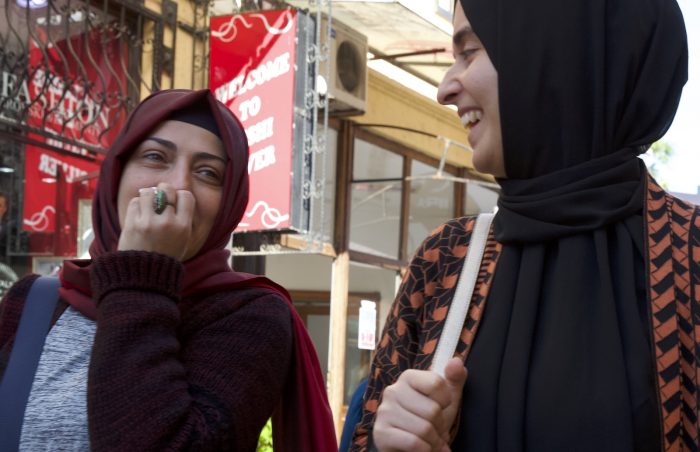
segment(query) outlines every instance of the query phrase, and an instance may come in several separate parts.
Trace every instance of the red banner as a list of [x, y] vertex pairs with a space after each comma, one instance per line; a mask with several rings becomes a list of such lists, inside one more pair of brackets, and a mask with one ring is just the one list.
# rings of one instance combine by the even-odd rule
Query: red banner
[[[99, 163], [91, 162], [79, 157], [74, 157], [34, 146], [26, 146], [25, 159], [25, 183], [26, 189], [24, 199], [24, 229], [37, 232], [55, 232], [57, 214], [65, 216], [67, 225], [77, 225], [77, 213], [75, 209], [79, 198], [90, 198], [95, 189], [96, 177], [88, 181], [84, 180], [86, 175], [99, 171]], [[60, 192], [56, 190], [59, 184], [64, 189]]]
[[293, 131], [297, 14], [295, 10], [284, 10], [249, 13], [211, 18], [210, 47], [210, 88], [219, 100], [226, 104], [241, 121], [246, 130], [250, 148], [250, 155], [248, 169], [251, 182], [249, 205], [237, 231], [279, 230], [290, 227], [290, 219], [292, 188], [292, 145]]
[[[33, 40], [29, 42], [28, 97], [31, 104], [27, 123], [75, 142], [107, 148], [115, 138], [127, 117], [119, 100], [126, 92], [127, 47], [119, 38], [117, 33], [96, 29], [53, 42], [45, 38], [45, 30], [39, 29], [35, 35], [43, 42], [38, 43]], [[62, 147], [61, 141], [51, 140], [52, 145]], [[85, 153], [81, 148], [73, 148], [74, 152]]]
[[[88, 155], [87, 151], [80, 144], [107, 148], [125, 121], [125, 113], [115, 101], [125, 92], [126, 82], [123, 70], [126, 66], [127, 50], [117, 37], [109, 38], [106, 31], [94, 30], [54, 42], [44, 39], [43, 30], [39, 29], [36, 35], [42, 42], [31, 41], [29, 45], [29, 78], [22, 89], [30, 107], [27, 124], [47, 132], [47, 136], [32, 134], [27, 136], [36, 142], [43, 142], [55, 148], [66, 150], [69, 154], [54, 152], [40, 146], [26, 145], [25, 180], [26, 191], [24, 196], [23, 229], [34, 232], [57, 233], [55, 239], [56, 249], [74, 249], [75, 230], [77, 225], [76, 207], [78, 198], [92, 198], [94, 183], [75, 184], [81, 177], [99, 170], [99, 160], [92, 162], [82, 158], [70, 156], [70, 153]], [[70, 145], [49, 136], [53, 134], [68, 139], [76, 144]], [[67, 244], [58, 246], [59, 241]]]

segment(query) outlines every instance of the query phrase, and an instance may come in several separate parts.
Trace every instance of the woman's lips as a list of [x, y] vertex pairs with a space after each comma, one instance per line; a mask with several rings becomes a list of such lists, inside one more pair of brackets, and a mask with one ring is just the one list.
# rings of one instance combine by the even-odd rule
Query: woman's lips
[[467, 130], [468, 136], [468, 140], [471, 146], [474, 147], [478, 138], [479, 134], [477, 133], [480, 129], [480, 125], [483, 117], [483, 111], [475, 109], [471, 109], [461, 114], [460, 118], [463, 125]]

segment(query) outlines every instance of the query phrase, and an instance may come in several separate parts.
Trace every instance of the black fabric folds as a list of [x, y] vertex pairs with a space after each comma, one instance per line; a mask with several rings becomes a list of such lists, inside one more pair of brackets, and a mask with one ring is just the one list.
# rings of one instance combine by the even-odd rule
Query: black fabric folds
[[687, 41], [682, 15], [675, 0], [537, 0], [529, 1], [507, 0], [460, 0], [466, 15], [485, 47], [499, 74], [499, 97], [507, 177], [511, 179], [531, 178], [570, 167], [629, 148], [643, 149], [663, 136], [673, 120], [687, 74]]
[[[531, 243], [551, 240], [597, 229], [624, 219], [641, 211], [644, 199], [644, 177], [646, 173], [644, 162], [635, 157], [630, 157], [631, 150], [624, 150], [618, 153], [536, 178], [519, 180], [505, 179], [500, 181], [503, 193], [499, 199], [499, 212], [494, 223], [496, 239], [503, 243]], [[580, 177], [587, 173], [589, 177]]]
[[564, 237], [554, 242], [504, 247], [479, 332], [467, 362], [469, 377], [465, 388], [460, 430], [452, 451], [660, 451], [660, 424], [655, 390], [644, 276], [641, 233], [643, 223], [641, 215], [635, 215], [613, 225], [591, 232]]
[[637, 156], [665, 134], [673, 119], [687, 75], [687, 43], [682, 16], [676, 0], [460, 0], [467, 17], [498, 71], [501, 121], [507, 179], [498, 180], [503, 190], [494, 224], [496, 239], [504, 244], [482, 322], [466, 364], [470, 372], [465, 388], [460, 430], [451, 450], [488, 451], [639, 451], [660, 449], [660, 429], [645, 277], [644, 212], [646, 169]]

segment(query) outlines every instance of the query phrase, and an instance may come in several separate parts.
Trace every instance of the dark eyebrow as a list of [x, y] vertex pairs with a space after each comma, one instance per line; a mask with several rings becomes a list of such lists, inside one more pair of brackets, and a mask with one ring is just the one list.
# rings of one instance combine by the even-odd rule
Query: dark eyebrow
[[476, 36], [473, 30], [470, 25], [465, 25], [464, 27], [454, 33], [453, 38], [453, 45], [456, 47], [462, 47], [465, 41], [469, 38]]
[[177, 149], [177, 145], [173, 142], [172, 141], [156, 137], [149, 137], [145, 140], [143, 141], [151, 140], [156, 142], [166, 147], [171, 150], [176, 151]]
[[193, 155], [196, 159], [207, 160], [217, 160], [223, 163], [224, 165], [227, 164], [227, 159], [218, 156], [210, 153], [204, 152], [197, 152]]
[[[177, 145], [173, 142], [169, 140], [157, 137], [150, 137], [143, 141], [151, 140], [167, 148], [172, 151], [177, 151]], [[198, 159], [209, 160], [218, 160], [226, 164], [228, 160], [213, 154], [201, 151], [195, 153], [194, 157]]]

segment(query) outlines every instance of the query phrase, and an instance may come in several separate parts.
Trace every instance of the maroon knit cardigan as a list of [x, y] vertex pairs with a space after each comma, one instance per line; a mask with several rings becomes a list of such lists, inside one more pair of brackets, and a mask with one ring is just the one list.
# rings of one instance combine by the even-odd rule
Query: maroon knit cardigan
[[[177, 294], [182, 287], [183, 265], [167, 256], [143, 252], [107, 253], [94, 261], [91, 271], [94, 295], [98, 300], [98, 326], [91, 357], [88, 380], [88, 427], [92, 451], [145, 450], [254, 451], [262, 427], [282, 398], [290, 363], [293, 335], [289, 307], [278, 294], [266, 289], [248, 289], [180, 299]], [[0, 306], [0, 374], [3, 374], [26, 295], [36, 276], [29, 276], [15, 285]], [[63, 300], [57, 309], [56, 318], [68, 305]]]

